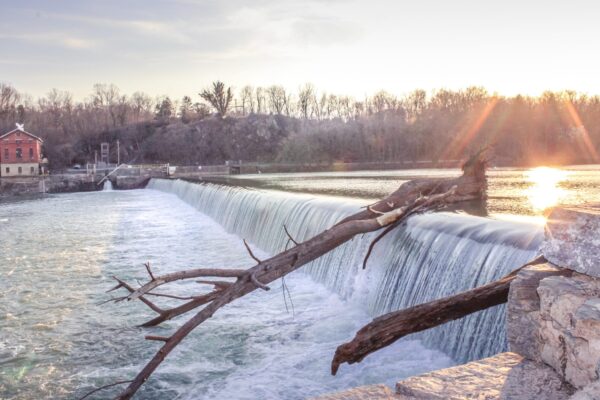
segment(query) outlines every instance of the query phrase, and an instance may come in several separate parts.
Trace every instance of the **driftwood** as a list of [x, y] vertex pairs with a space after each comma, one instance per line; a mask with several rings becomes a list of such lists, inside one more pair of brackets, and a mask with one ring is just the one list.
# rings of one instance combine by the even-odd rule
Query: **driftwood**
[[454, 295], [386, 314], [376, 318], [358, 331], [352, 341], [340, 345], [336, 350], [331, 367], [331, 371], [334, 376], [342, 363], [352, 364], [362, 361], [366, 356], [391, 344], [408, 334], [420, 332], [482, 310], [507, 302], [510, 284], [516, 278], [518, 271], [527, 266], [534, 265], [546, 262], [544, 256], [540, 256], [500, 279], [479, 287]]
[[[129, 295], [111, 300], [117, 301], [138, 299], [159, 315], [142, 326], [151, 326], [203, 306], [200, 310], [169, 337], [149, 336], [148, 340], [156, 340], [164, 343], [155, 355], [116, 399], [130, 399], [172, 350], [194, 329], [225, 305], [257, 289], [269, 290], [268, 284], [284, 276], [323, 255], [351, 239], [356, 235], [396, 226], [412, 214], [433, 210], [452, 203], [483, 198], [486, 189], [485, 172], [485, 164], [479, 154], [463, 166], [463, 173], [460, 177], [443, 179], [418, 179], [403, 184], [391, 195], [360, 212], [344, 219], [332, 227], [301, 243], [293, 239], [285, 226], [284, 231], [294, 246], [266, 260], [260, 260], [254, 256], [248, 244], [244, 243], [252, 259], [258, 263], [254, 267], [244, 270], [220, 269], [192, 269], [155, 277], [148, 264], [146, 267], [150, 280], [136, 289], [116, 277], [118, 284], [112, 290], [123, 288], [129, 291]], [[177, 307], [165, 310], [148, 300], [149, 296], [161, 295], [152, 290], [177, 280], [203, 278], [202, 284], [208, 283], [214, 285], [214, 290], [208, 293], [195, 296], [185, 303]], [[236, 278], [232, 282], [205, 280], [214, 277], [223, 278]]]

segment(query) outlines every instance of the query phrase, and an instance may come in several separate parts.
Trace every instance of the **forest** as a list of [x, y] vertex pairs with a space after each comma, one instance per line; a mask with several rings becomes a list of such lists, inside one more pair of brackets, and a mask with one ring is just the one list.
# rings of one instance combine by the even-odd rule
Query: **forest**
[[480, 87], [471, 87], [461, 90], [414, 91], [401, 97], [382, 91], [362, 99], [322, 92], [309, 83], [292, 93], [281, 86], [259, 87], [245, 86], [239, 91], [218, 81], [196, 93], [176, 100], [166, 96], [154, 97], [140, 91], [127, 96], [115, 84], [96, 84], [87, 98], [76, 101], [68, 91], [53, 89], [46, 96], [35, 99], [7, 83], [0, 83], [0, 133], [12, 130], [16, 123], [25, 123], [25, 129], [44, 139], [44, 154], [49, 159], [51, 170], [60, 171], [72, 165], [92, 162], [101, 142], [120, 143], [120, 160], [129, 163], [170, 163], [174, 165], [202, 165], [221, 164], [225, 161], [299, 163], [433, 161], [462, 159], [476, 149], [488, 145], [492, 150], [492, 164], [501, 166], [550, 165], [597, 163], [600, 140], [600, 97], [570, 91], [546, 92], [536, 97], [519, 95], [508, 97], [491, 93]]

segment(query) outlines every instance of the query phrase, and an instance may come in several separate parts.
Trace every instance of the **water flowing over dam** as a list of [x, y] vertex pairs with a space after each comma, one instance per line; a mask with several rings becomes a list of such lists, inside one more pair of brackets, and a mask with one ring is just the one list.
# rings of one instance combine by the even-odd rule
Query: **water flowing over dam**
[[[369, 261], [367, 269], [362, 271], [362, 261], [369, 243], [376, 233], [357, 237], [301, 269], [349, 302], [366, 309], [372, 317], [451, 294], [486, 283], [502, 276], [532, 259], [536, 254], [542, 239], [542, 228], [529, 223], [501, 221], [459, 214], [440, 213], [414, 217], [379, 242]], [[352, 199], [319, 197], [207, 184], [198, 184], [177, 180], [152, 179], [147, 188], [174, 194], [184, 201], [215, 220], [229, 232], [247, 240], [267, 253], [274, 254], [284, 249], [288, 240], [283, 228], [284, 223], [296, 240], [304, 240], [331, 226], [342, 218], [358, 211], [366, 202]], [[505, 350], [504, 306], [498, 306], [417, 335], [429, 347], [440, 349], [459, 362], [483, 357]]]

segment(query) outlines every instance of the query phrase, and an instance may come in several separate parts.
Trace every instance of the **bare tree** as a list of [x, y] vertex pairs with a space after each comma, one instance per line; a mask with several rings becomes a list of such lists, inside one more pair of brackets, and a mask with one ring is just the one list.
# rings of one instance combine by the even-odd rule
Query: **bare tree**
[[300, 116], [305, 119], [308, 119], [311, 114], [312, 105], [316, 102], [316, 98], [315, 89], [313, 85], [308, 83], [301, 87], [298, 94], [298, 107]]
[[153, 101], [151, 97], [145, 93], [139, 91], [132, 94], [130, 100], [134, 118], [135, 122], [139, 122], [141, 118], [146, 119], [151, 114], [153, 105]]
[[242, 104], [242, 114], [247, 115], [255, 112], [255, 108], [254, 89], [252, 86], [244, 86], [241, 91], [240, 95]]
[[265, 96], [265, 92], [263, 88], [261, 87], [257, 87], [255, 91], [256, 103], [256, 112], [259, 114], [265, 113], [267, 105], [267, 101]]
[[20, 98], [20, 95], [14, 87], [10, 85], [4, 83], [0, 83], [0, 124], [9, 127], [15, 117], [17, 104]]
[[199, 95], [213, 107], [217, 112], [220, 117], [225, 117], [230, 107], [231, 103], [233, 99], [233, 95], [231, 87], [225, 88], [225, 84], [221, 81], [217, 81], [212, 83], [212, 88], [203, 90]]
[[287, 99], [287, 95], [285, 90], [282, 86], [274, 85], [267, 88], [267, 93], [269, 101], [269, 105], [272, 112], [279, 115], [283, 113], [286, 106]]
[[423, 111], [427, 105], [427, 93], [421, 89], [417, 89], [412, 92], [407, 96], [403, 99], [402, 104], [406, 111], [408, 116], [409, 120], [414, 121]]

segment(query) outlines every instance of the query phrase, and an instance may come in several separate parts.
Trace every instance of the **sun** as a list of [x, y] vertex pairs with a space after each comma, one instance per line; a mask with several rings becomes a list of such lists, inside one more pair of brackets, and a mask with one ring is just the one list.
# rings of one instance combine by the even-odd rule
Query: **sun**
[[526, 190], [526, 195], [534, 211], [541, 212], [547, 209], [558, 205], [562, 199], [566, 196], [567, 191], [559, 186], [560, 184], [568, 179], [569, 173], [563, 170], [545, 167], [539, 167], [526, 171], [525, 175], [526, 181], [531, 184]]

